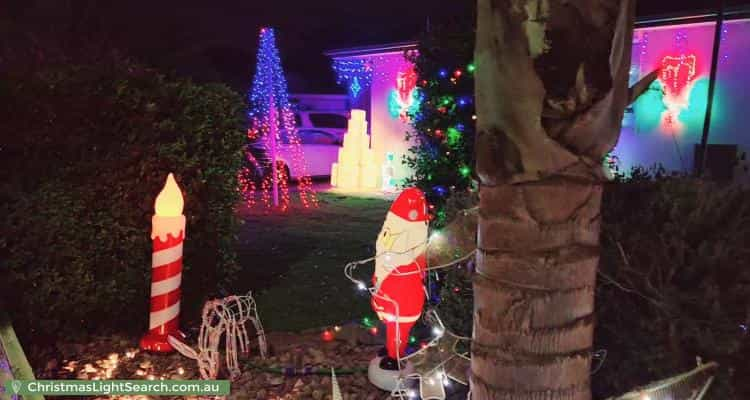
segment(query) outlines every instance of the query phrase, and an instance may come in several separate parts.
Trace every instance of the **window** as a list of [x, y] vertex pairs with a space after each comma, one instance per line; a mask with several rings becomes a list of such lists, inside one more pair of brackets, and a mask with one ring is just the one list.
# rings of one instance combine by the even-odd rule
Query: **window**
[[296, 127], [300, 127], [302, 126], [302, 122], [300, 114], [296, 113], [294, 115], [295, 121], [295, 125]]
[[339, 114], [327, 113], [310, 113], [309, 116], [310, 120], [315, 127], [326, 128], [334, 128], [347, 129], [347, 118], [343, 115]]
[[298, 134], [301, 144], [330, 145], [339, 145], [337, 138], [335, 136], [323, 131], [315, 130], [299, 130]]

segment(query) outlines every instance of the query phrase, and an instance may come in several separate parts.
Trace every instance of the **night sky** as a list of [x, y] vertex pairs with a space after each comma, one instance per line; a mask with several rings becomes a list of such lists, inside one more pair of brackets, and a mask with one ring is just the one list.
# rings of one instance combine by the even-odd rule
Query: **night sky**
[[[142, 62], [201, 82], [212, 81], [223, 82], [240, 91], [246, 90], [252, 78], [259, 27], [266, 25], [275, 27], [283, 62], [291, 92], [329, 93], [344, 91], [335, 85], [329, 59], [321, 53], [330, 49], [413, 39], [423, 30], [428, 19], [434, 24], [457, 18], [472, 18], [475, 0], [327, 0], [323, 1], [257, 0], [127, 0], [119, 1], [95, 0], [0, 0], [0, 5], [5, 1], [10, 18], [27, 26], [30, 32], [37, 30], [77, 31], [103, 41]], [[692, 0], [642, 1], [638, 5], [638, 15], [646, 15], [707, 10], [717, 6], [718, 0]], [[730, 6], [749, 2], [728, 0]]]

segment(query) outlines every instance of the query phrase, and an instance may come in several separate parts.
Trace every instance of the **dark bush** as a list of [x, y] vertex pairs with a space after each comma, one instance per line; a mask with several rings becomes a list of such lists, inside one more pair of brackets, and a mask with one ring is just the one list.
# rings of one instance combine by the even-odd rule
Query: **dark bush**
[[[597, 321], [594, 348], [606, 350], [606, 359], [591, 381], [595, 398], [619, 395], [637, 386], [693, 369], [697, 356], [706, 361], [718, 361], [721, 365], [721, 371], [708, 398], [733, 399], [750, 399], [750, 388], [746, 378], [750, 373], [747, 362], [750, 357], [750, 268], [746, 265], [750, 252], [750, 192], [736, 187], [719, 185], [683, 177], [671, 177], [659, 170], [635, 169], [628, 180], [606, 184], [602, 209], [603, 221], [600, 272], [596, 295]], [[458, 270], [446, 275], [440, 308], [441, 316], [451, 328], [464, 335], [471, 335], [472, 298], [470, 277]]]
[[127, 328], [143, 331], [147, 325], [150, 280], [150, 228], [153, 203], [169, 172], [173, 171], [185, 195], [185, 213], [188, 219], [184, 258], [183, 310], [193, 310], [233, 279], [238, 269], [234, 249], [237, 220], [233, 211], [238, 199], [236, 181], [244, 140], [243, 98], [222, 85], [197, 85], [185, 80], [172, 79], [113, 55], [83, 65], [57, 63], [24, 73], [0, 72], [0, 111], [2, 143], [0, 150], [0, 211], [0, 299], [10, 311], [15, 326], [24, 338], [77, 334]]
[[607, 359], [593, 381], [595, 393], [602, 395], [619, 393], [650, 380], [660, 379], [693, 368], [697, 357], [721, 363], [721, 372], [708, 398], [735, 399], [750, 398], [746, 382], [737, 379], [732, 386], [730, 377], [740, 378], [738, 372], [746, 362], [748, 347], [747, 325], [750, 319], [750, 271], [746, 261], [750, 255], [750, 192], [731, 186], [721, 186], [710, 182], [681, 177], [651, 178], [640, 170], [630, 182], [608, 184], [603, 201], [603, 247], [597, 296], [597, 316], [596, 347], [607, 349]]

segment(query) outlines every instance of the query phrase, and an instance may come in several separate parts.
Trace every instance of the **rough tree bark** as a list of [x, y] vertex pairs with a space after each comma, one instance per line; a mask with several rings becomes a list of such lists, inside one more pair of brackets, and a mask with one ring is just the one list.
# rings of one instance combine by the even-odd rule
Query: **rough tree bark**
[[480, 189], [477, 265], [471, 371], [472, 399], [539, 400], [582, 400], [591, 398], [589, 383], [594, 320], [594, 289], [599, 258], [600, 206], [603, 179], [602, 158], [614, 147], [619, 135], [624, 109], [657, 76], [654, 72], [630, 90], [628, 86], [635, 0], [478, 0], [477, 42], [475, 47], [477, 123], [476, 155]]

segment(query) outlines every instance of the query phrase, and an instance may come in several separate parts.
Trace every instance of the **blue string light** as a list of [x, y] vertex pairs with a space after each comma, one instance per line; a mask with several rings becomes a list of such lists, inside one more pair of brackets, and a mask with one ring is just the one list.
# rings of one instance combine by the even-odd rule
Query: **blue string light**
[[290, 132], [294, 130], [294, 119], [289, 100], [287, 83], [281, 65], [280, 55], [275, 43], [275, 34], [273, 28], [261, 28], [259, 48], [256, 61], [256, 71], [251, 90], [248, 95], [249, 103], [248, 117], [252, 128], [258, 132], [259, 136], [265, 135], [270, 130], [271, 98], [279, 114], [279, 132], [283, 135], [282, 131]]
[[332, 66], [337, 78], [337, 83], [341, 85], [348, 85], [350, 94], [353, 99], [356, 99], [362, 91], [369, 87], [372, 81], [373, 73], [373, 64], [372, 60], [364, 59], [345, 60], [343, 59], [334, 59]]
[[[312, 188], [312, 181], [306, 171], [304, 156], [295, 128], [295, 119], [289, 100], [287, 82], [284, 75], [273, 29], [265, 27], [260, 30], [259, 47], [256, 60], [256, 69], [251, 89], [248, 94], [249, 108], [247, 113], [249, 122], [248, 137], [252, 142], [259, 141], [266, 146], [266, 150], [271, 151], [267, 147], [275, 142], [268, 140], [274, 138], [270, 133], [274, 124], [277, 128], [276, 140], [287, 138], [281, 144], [289, 146], [292, 160], [287, 160], [287, 167], [296, 172], [299, 177], [298, 193], [305, 208], [317, 205], [317, 199]], [[289, 203], [288, 192], [282, 189], [280, 193], [282, 198], [280, 204], [285, 210]], [[279, 184], [284, 187], [288, 178], [281, 175], [279, 179]], [[269, 187], [264, 189], [264, 193], [276, 189]], [[276, 110], [276, 117], [272, 119], [272, 110]], [[271, 152], [268, 157], [276, 157]], [[264, 194], [264, 199], [271, 198]], [[274, 177], [273, 182], [278, 178]]]
[[352, 80], [350, 85], [349, 87], [353, 98], [356, 99], [361, 91], [362, 88], [359, 82], [359, 79], [356, 75]]

